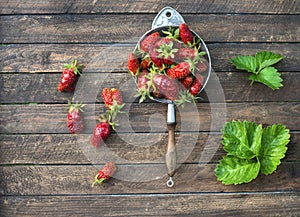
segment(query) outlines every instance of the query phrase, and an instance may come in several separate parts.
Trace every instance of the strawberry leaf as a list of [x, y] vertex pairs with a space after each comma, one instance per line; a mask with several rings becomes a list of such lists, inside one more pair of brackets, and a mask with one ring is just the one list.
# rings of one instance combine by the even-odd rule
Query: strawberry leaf
[[259, 82], [260, 82], [266, 85], [272, 89], [274, 89], [272, 90], [278, 89], [283, 86], [281, 82], [283, 81], [280, 74], [277, 70], [276, 68], [270, 66], [270, 67], [265, 68], [257, 74], [254, 74], [250, 75], [249, 79], [252, 80], [252, 84], [254, 81]]
[[251, 123], [247, 121], [242, 122], [240, 121], [233, 121], [231, 122], [227, 122], [222, 130], [223, 136], [222, 144], [224, 145], [224, 150], [228, 152], [228, 154], [236, 156], [243, 159], [251, 159], [256, 156], [259, 152], [261, 144], [262, 126], [255, 123]]
[[279, 54], [267, 51], [262, 51], [257, 53], [256, 53], [255, 57], [257, 62], [258, 68], [259, 66], [259, 71], [266, 67], [270, 66], [277, 63], [278, 62], [284, 58], [285, 57]]
[[286, 153], [287, 149], [286, 145], [288, 144], [290, 140], [289, 141], [290, 136], [289, 131], [286, 127], [280, 124], [276, 125], [273, 125], [268, 127], [263, 130], [262, 137], [262, 146], [259, 155], [259, 160], [261, 164], [261, 172], [266, 175], [273, 173], [281, 162], [280, 161], [285, 155], [285, 151]]
[[232, 184], [236, 185], [238, 184], [247, 183], [251, 181], [257, 177], [260, 169], [260, 162], [255, 159], [248, 160], [246, 159], [241, 159], [235, 156], [227, 155], [219, 162], [215, 170], [216, 177], [217, 175], [217, 180], [222, 181], [223, 184], [227, 185]]
[[273, 173], [281, 163], [280, 160], [284, 157], [287, 150], [287, 145], [289, 142], [290, 136], [289, 131], [285, 126], [280, 124], [274, 125], [264, 128], [254, 122], [250, 122], [246, 121], [242, 122], [233, 120], [232, 122], [227, 122], [222, 130], [223, 134], [223, 138], [222, 142], [224, 146], [224, 150], [227, 151], [227, 155], [220, 160], [215, 170], [216, 175], [218, 180], [225, 184], [237, 184], [246, 183], [257, 177], [259, 171], [266, 175]]
[[236, 67], [237, 69], [244, 70], [245, 70], [254, 74], [250, 75], [249, 79], [252, 80], [251, 85], [256, 81], [264, 84], [271, 88], [272, 90], [278, 89], [284, 85], [281, 84], [282, 80], [280, 76], [280, 73], [278, 73], [276, 68], [270, 66], [278, 62], [284, 58], [282, 55], [274, 53], [267, 51], [260, 51], [262, 52], [257, 52], [255, 56], [238, 56], [235, 58], [231, 58], [232, 62]]
[[245, 70], [249, 72], [256, 72], [257, 68], [257, 62], [254, 56], [242, 56], [240, 55], [236, 57], [231, 59], [232, 63], [234, 64], [237, 69], [241, 70]]

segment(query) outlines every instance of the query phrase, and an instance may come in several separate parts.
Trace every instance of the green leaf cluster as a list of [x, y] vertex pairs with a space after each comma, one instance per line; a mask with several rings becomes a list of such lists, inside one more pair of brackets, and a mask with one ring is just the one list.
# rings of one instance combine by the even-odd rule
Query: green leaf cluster
[[284, 58], [284, 57], [279, 54], [267, 51], [262, 51], [257, 53], [254, 56], [250, 55], [246, 55], [244, 56], [240, 55], [236, 57], [231, 59], [232, 62], [235, 67], [240, 70], [244, 70], [252, 73], [249, 78], [252, 82], [251, 84], [254, 82], [260, 82], [264, 84], [273, 89], [273, 90], [278, 89], [283, 86], [282, 83], [282, 79], [280, 74], [275, 67], [272, 66]]
[[290, 135], [288, 130], [284, 125], [276, 124], [263, 128], [261, 124], [257, 124], [254, 122], [243, 121], [243, 122], [234, 120], [231, 122], [227, 122], [222, 130], [222, 143], [227, 154], [221, 159], [216, 167], [215, 172], [218, 180], [227, 185], [232, 184], [236, 185], [249, 182], [256, 178], [260, 172], [266, 175], [273, 173], [281, 163], [280, 160], [284, 157], [287, 150], [286, 146], [289, 142]]

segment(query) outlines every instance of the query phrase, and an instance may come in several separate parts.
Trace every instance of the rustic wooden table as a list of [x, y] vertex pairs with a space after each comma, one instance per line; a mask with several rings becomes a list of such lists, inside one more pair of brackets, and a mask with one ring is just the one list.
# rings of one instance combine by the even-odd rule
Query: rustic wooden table
[[[95, 1], [42, 1], [0, 0], [0, 50], [0, 98], [1, 102], [0, 119], [1, 140], [0, 169], [0, 216], [236, 216], [300, 216], [300, 133], [300, 73], [299, 69], [300, 33], [300, 0], [277, 1], [263, 0], [254, 2], [249, 0], [207, 1]], [[172, 189], [165, 186], [167, 177], [164, 165], [164, 155], [167, 136], [165, 120], [166, 116], [166, 105], [148, 101], [139, 105], [131, 94], [135, 89], [127, 70], [127, 57], [139, 37], [151, 27], [152, 21], [158, 12], [167, 5], [176, 9], [195, 32], [202, 36], [210, 50], [214, 72], [206, 91], [193, 109], [177, 110], [176, 138], [180, 164], [174, 177], [175, 185]], [[225, 153], [220, 145], [221, 131], [225, 119], [229, 121], [235, 119], [254, 121], [266, 124], [283, 123], [291, 130], [291, 139], [286, 156], [274, 174], [268, 176], [260, 175], [252, 183], [235, 186], [226, 186], [217, 181], [214, 172], [215, 166]], [[268, 50], [280, 53], [287, 57], [276, 66], [282, 74], [284, 87], [274, 91], [259, 83], [249, 87], [248, 73], [235, 71], [229, 59], [239, 54], [253, 54], [260, 50]], [[96, 151], [88, 142], [98, 115], [105, 110], [100, 96], [102, 87], [120, 87], [124, 94], [128, 113], [121, 122], [121, 126], [113, 133], [102, 147]], [[56, 90], [63, 66], [73, 57], [86, 66], [75, 93], [61, 93]], [[86, 131], [81, 135], [70, 135], [66, 123], [68, 100], [78, 100], [87, 104], [85, 111]], [[100, 167], [108, 160], [114, 160], [118, 167], [117, 175], [107, 183], [91, 188], [94, 176]], [[201, 124], [195, 129], [194, 120]]]

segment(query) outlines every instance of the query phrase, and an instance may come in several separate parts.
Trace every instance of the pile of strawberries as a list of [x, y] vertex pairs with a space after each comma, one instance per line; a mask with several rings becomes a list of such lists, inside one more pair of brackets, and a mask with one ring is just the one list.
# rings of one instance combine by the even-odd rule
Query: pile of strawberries
[[199, 93], [208, 74], [209, 66], [206, 58], [206, 52], [202, 51], [201, 46], [201, 40], [195, 35], [184, 22], [178, 28], [176, 27], [162, 28], [156, 31], [152, 31], [144, 38], [140, 42], [134, 52], [130, 53], [128, 60], [128, 70], [136, 79], [138, 90], [138, 96], [140, 96], [140, 102], [143, 102], [148, 96], [151, 100], [153, 97], [162, 98], [166, 98], [173, 101], [178, 105], [184, 105], [185, 102], [193, 102], [198, 97], [194, 97]]
[[[107, 139], [110, 134], [112, 128], [114, 129], [117, 124], [116, 118], [119, 113], [122, 113], [121, 109], [124, 107], [123, 100], [121, 93], [117, 88], [104, 88], [102, 91], [102, 98], [106, 108], [105, 114], [100, 115], [99, 122], [95, 127], [92, 135], [90, 139], [90, 143], [96, 148], [100, 146], [103, 141]], [[78, 64], [76, 60], [72, 60], [71, 64], [65, 64], [60, 81], [58, 85], [58, 91], [63, 92], [75, 92], [76, 83], [81, 72], [80, 72], [83, 66]], [[67, 118], [67, 125], [70, 133], [74, 134], [78, 134], [83, 132], [85, 127], [83, 115], [83, 109], [85, 105], [77, 103], [73, 104], [68, 100], [69, 108]], [[116, 171], [116, 165], [112, 162], [107, 162], [102, 169], [99, 170], [95, 177], [95, 180], [92, 186], [97, 183], [100, 184], [104, 181], [108, 180]]]

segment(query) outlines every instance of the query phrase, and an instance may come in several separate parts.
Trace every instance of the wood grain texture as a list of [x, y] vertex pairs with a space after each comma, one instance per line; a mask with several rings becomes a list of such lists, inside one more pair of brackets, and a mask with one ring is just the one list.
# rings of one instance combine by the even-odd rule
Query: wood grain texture
[[0, 195], [50, 195], [87, 194], [137, 194], [166, 193], [203, 192], [270, 192], [291, 191], [296, 192], [300, 190], [300, 162], [288, 163], [282, 163], [273, 174], [267, 176], [260, 174], [256, 179], [249, 183], [238, 185], [224, 185], [216, 179], [214, 170], [217, 164], [180, 164], [173, 178], [175, 185], [173, 188], [169, 188], [165, 185], [168, 178], [165, 164], [117, 164], [117, 173], [107, 182], [100, 186], [91, 187], [95, 175], [104, 164], [100, 159], [98, 165], [68, 166], [7, 166], [2, 168], [3, 175], [0, 181]]
[[[225, 104], [221, 103], [198, 103], [197, 106], [188, 105], [183, 109], [177, 110], [176, 117], [177, 123], [176, 130], [179, 132], [192, 131], [196, 132], [203, 131], [219, 131], [224, 124], [225, 120], [229, 121], [233, 119], [238, 119], [252, 121], [265, 124], [272, 124], [281, 123], [287, 126], [291, 130], [299, 130], [300, 106], [298, 102], [277, 102], [264, 103], [229, 103]], [[22, 105], [0, 105], [0, 132], [9, 134], [16, 133], [69, 133], [66, 122], [68, 108], [67, 104], [63, 105], [53, 104], [45, 105], [26, 104]], [[166, 123], [167, 105], [158, 103], [126, 104], [124, 111], [128, 112], [128, 115], [120, 115], [119, 120], [120, 125], [117, 129], [117, 132], [166, 132]], [[103, 104], [86, 105], [84, 118], [86, 125], [85, 133], [91, 133], [100, 114], [104, 112]]]
[[76, 214], [76, 216], [97, 216], [100, 212], [102, 216], [198, 216], [218, 216], [222, 217], [231, 216], [241, 216], [245, 215], [250, 216], [277, 216], [293, 217], [298, 215], [300, 211], [299, 205], [300, 201], [299, 193], [286, 193], [271, 193], [263, 195], [259, 193], [249, 194], [214, 194], [201, 194], [191, 193], [178, 195], [168, 194], [151, 195], [150, 197], [146, 195], [123, 195], [110, 197], [101, 195], [85, 196], [35, 196], [31, 197], [7, 196], [0, 198], [1, 212], [4, 216], [20, 216], [24, 217], [31, 216], [57, 216], [57, 217]]
[[[96, 151], [100, 159], [105, 159], [107, 156], [107, 152], [103, 151], [105, 148], [94, 149], [89, 143], [90, 135], [72, 135], [50, 134], [42, 135], [7, 135], [1, 137], [1, 149], [0, 164], [4, 165], [15, 164], [38, 164], [42, 165], [55, 164], [90, 164], [94, 158], [90, 154]], [[127, 160], [137, 163], [164, 163], [163, 157], [166, 151], [167, 137], [167, 133], [161, 133], [149, 134], [145, 133], [131, 134], [120, 134], [112, 134], [103, 146], [108, 148], [109, 152], [113, 153], [114, 159], [116, 163], [121, 163]], [[226, 154], [221, 144], [221, 133], [197, 133], [199, 134], [177, 132], [175, 139], [177, 150], [178, 162], [193, 163], [216, 163]], [[300, 141], [300, 134], [292, 132], [290, 142], [287, 146], [288, 150], [285, 158], [281, 161], [286, 162], [292, 162], [300, 160], [299, 154], [300, 150], [299, 139]]]
[[0, 10], [0, 14], [20, 14], [24, 13], [28, 14], [59, 13], [156, 13], [164, 7], [167, 6], [172, 6], [181, 13], [254, 13], [299, 14], [300, 7], [298, 0], [274, 1], [262, 0], [253, 4], [253, 1], [247, 0], [242, 2], [238, 0], [230, 0], [224, 1], [220, 0], [210, 1], [199, 0], [193, 1], [186, 1], [182, 2], [173, 0], [163, 0], [159, 1], [155, 0], [141, 1], [134, 1], [130, 0], [122, 1], [118, 0], [114, 1], [113, 5], [108, 1], [100, 0], [102, 1], [90, 1], [92, 0], [85, 1], [81, 0], [69, 1], [50, 0], [42, 2], [38, 1], [32, 1], [28, 2], [23, 0], [8, 0], [2, 6]]
[[[86, 66], [84, 71], [91, 72], [123, 72], [127, 71], [127, 60], [129, 53], [133, 50], [137, 40], [131, 43], [126, 45], [119, 43], [114, 43], [110, 45], [92, 44], [17, 44], [0, 46], [0, 73], [10, 73], [21, 72], [38, 73], [61, 72], [64, 64], [70, 62], [73, 57]], [[300, 71], [298, 63], [300, 60], [299, 54], [300, 50], [300, 44], [280, 43], [273, 43], [269, 44], [263, 43], [211, 43], [207, 45], [210, 51], [214, 71], [220, 72], [222, 71], [227, 72], [236, 71], [230, 61], [231, 58], [239, 55], [253, 55], [260, 50], [268, 50], [285, 56], [286, 58], [276, 65], [279, 71]], [[117, 55], [119, 58], [112, 58]]]
[[[152, 22], [155, 16], [147, 14], [138, 15], [134, 14], [116, 14], [100, 15], [96, 14], [94, 15], [37, 15], [3, 16], [0, 17], [0, 29], [5, 29], [0, 36], [0, 43], [83, 43], [98, 43], [121, 42], [126, 43], [135, 41], [151, 28]], [[277, 15], [212, 15], [208, 14], [202, 15], [189, 15], [184, 16], [185, 20], [193, 30], [199, 34], [206, 42], [298, 42], [300, 39], [299, 16]], [[80, 28], [74, 28], [74, 26], [80, 26]], [[4, 28], [7, 26], [11, 28]]]
[[[102, 102], [101, 89], [105, 87], [119, 87], [122, 93], [124, 102], [131, 102], [133, 93], [137, 93], [135, 84], [129, 73], [125, 73], [101, 74], [97, 73], [91, 74], [86, 74], [81, 77], [75, 93], [61, 93], [56, 89], [61, 77], [61, 73], [49, 74], [0, 74], [0, 101], [3, 103], [28, 103], [32, 102], [45, 103], [64, 103], [71, 98], [82, 98], [84, 103]], [[275, 102], [279, 102], [283, 99], [287, 102], [295, 102], [300, 100], [300, 96], [294, 93], [300, 92], [300, 72], [282, 72], [283, 86], [280, 90], [274, 91], [266, 86], [256, 82], [252, 87], [248, 78], [251, 73], [239, 72], [218, 72], [211, 77], [203, 93], [200, 94], [203, 102]], [[216, 95], [217, 92], [221, 93], [224, 92], [224, 98], [220, 97], [213, 97], [210, 95]], [[79, 95], [91, 95], [88, 97], [79, 97]], [[221, 88], [216, 89], [217, 84], [221, 84]]]

